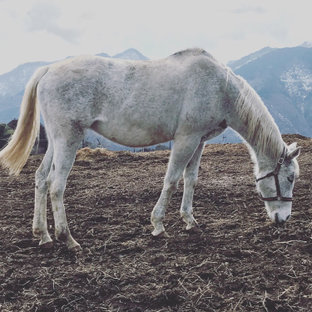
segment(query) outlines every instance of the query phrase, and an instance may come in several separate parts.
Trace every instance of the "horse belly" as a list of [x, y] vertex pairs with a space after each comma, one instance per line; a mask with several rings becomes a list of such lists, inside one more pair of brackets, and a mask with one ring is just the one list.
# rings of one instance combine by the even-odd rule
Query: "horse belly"
[[144, 123], [129, 123], [120, 121], [114, 125], [110, 122], [101, 121], [97, 120], [92, 124], [91, 129], [95, 131], [103, 136], [108, 139], [116, 143], [132, 147], [140, 147], [152, 145], [161, 143], [166, 142], [173, 139], [173, 134], [167, 126], [159, 124], [149, 125], [144, 125]]

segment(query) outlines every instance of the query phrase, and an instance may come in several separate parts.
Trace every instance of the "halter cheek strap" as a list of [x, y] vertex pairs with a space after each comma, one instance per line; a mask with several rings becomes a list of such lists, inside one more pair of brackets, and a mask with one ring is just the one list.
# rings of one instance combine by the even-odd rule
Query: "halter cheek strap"
[[286, 197], [282, 196], [278, 176], [281, 166], [284, 162], [286, 157], [287, 152], [285, 146], [277, 164], [274, 170], [266, 175], [257, 179], [256, 178], [256, 182], [260, 182], [259, 181], [272, 176], [274, 177], [275, 184], [276, 190], [276, 196], [274, 197], [263, 197], [261, 193], [259, 195], [261, 200], [266, 201], [284, 201], [289, 202], [293, 201], [292, 197]]

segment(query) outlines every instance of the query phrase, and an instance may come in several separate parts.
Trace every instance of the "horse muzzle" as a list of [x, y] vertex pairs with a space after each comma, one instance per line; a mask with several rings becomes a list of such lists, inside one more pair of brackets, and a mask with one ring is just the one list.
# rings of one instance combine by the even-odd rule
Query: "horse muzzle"
[[277, 225], [281, 225], [285, 223], [290, 218], [291, 214], [291, 203], [287, 204], [289, 205], [284, 205], [280, 207], [274, 207], [267, 205], [266, 204], [266, 209], [269, 217], [272, 222]]
[[281, 225], [285, 223], [290, 217], [290, 214], [289, 214], [284, 218], [280, 213], [276, 212], [274, 215], [274, 221], [276, 225]]

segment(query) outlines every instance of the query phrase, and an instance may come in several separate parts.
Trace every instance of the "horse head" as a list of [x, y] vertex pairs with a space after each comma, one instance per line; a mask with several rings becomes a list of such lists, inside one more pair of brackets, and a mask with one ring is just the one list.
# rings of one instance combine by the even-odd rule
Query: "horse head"
[[269, 171], [272, 166], [270, 163], [266, 169], [259, 170], [259, 178], [256, 179], [258, 192], [261, 199], [264, 201], [266, 210], [271, 220], [277, 224], [281, 224], [288, 220], [291, 214], [293, 191], [295, 180], [299, 175], [299, 166], [296, 158], [299, 156], [301, 148], [296, 146], [296, 142], [289, 146], [285, 147], [273, 171]]

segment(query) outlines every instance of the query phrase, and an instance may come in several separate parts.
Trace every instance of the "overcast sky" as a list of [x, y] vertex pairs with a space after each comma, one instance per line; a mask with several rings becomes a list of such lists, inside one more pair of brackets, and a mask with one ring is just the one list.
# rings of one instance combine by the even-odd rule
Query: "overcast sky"
[[312, 0], [154, 0], [0, 0], [0, 74], [9, 71], [20, 64], [32, 61], [52, 61], [72, 55], [106, 53], [113, 55], [129, 48], [135, 48], [148, 57], [152, 59], [165, 57], [179, 50], [190, 47], [202, 47], [224, 62], [242, 57], [266, 46], [277, 47], [295, 46], [312, 39]]

